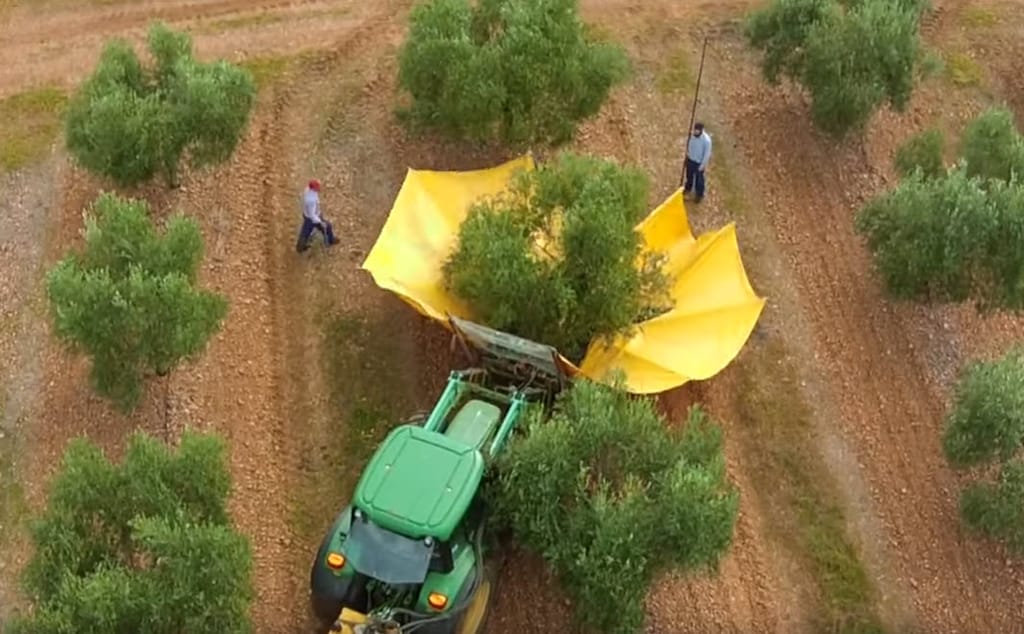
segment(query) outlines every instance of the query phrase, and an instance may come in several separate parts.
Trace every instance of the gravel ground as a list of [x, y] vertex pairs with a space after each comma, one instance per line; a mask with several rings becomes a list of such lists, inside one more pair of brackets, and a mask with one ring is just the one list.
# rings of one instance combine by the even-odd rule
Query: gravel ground
[[[234, 481], [233, 514], [255, 543], [258, 601], [253, 610], [258, 632], [311, 632], [305, 609], [306, 573], [315, 542], [295, 531], [294, 511], [312, 504], [297, 487], [309, 467], [307, 449], [331, 442], [337, 418], [319, 363], [323, 315], [359, 313], [379, 324], [404, 364], [395, 366], [392, 384], [411, 402], [429, 403], [450, 365], [443, 332], [376, 288], [358, 266], [376, 236], [407, 167], [462, 169], [493, 164], [505, 156], [405, 138], [392, 121], [394, 54], [408, 2], [259, 2], [199, 0], [102, 5], [53, 2], [45, 12], [22, 6], [7, 10], [0, 22], [0, 43], [18, 62], [0, 67], [0, 97], [43, 83], [75, 84], [94, 63], [104, 37], [119, 34], [138, 39], [151, 16], [194, 29], [199, 53], [236, 59], [316, 49], [329, 51], [263, 93], [248, 136], [231, 162], [212, 173], [187, 175], [181, 191], [170, 194], [153, 185], [135, 193], [152, 200], [156, 218], [177, 207], [200, 218], [208, 242], [203, 282], [229, 296], [232, 312], [204, 356], [150, 388], [137, 413], [123, 417], [89, 392], [85, 363], [56, 346], [31, 311], [40, 263], [53, 261], [78, 239], [82, 209], [103, 185], [68, 167], [63, 156], [4, 181], [0, 215], [0, 346], [6, 393], [3, 433], [16, 433], [25, 446], [20, 466], [30, 502], [38, 504], [51, 471], [69, 438], [85, 433], [116, 454], [133, 428], [173, 438], [186, 426], [217, 430], [229, 438]], [[870, 130], [870, 143], [833, 144], [811, 131], [804, 101], [785, 88], [770, 89], [760, 81], [754, 59], [734, 39], [732, 17], [750, 2], [682, 3], [657, 0], [593, 0], [582, 3], [589, 15], [626, 40], [638, 60], [639, 81], [614, 93], [611, 104], [579, 135], [578, 148], [641, 163], [654, 176], [653, 204], [676, 187], [679, 140], [689, 114], [687, 97], [658, 95], [652, 69], [682, 49], [693, 60], [695, 34], [717, 32], [705, 71], [706, 111], [735, 146], [731, 152], [754, 211], [740, 220], [741, 249], [767, 249], [744, 241], [744, 234], [770, 236], [778, 248], [772, 269], [799, 309], [770, 321], [801, 347], [809, 399], [822, 404], [820, 422], [851, 457], [832, 466], [849, 489], [854, 526], [872, 570], [886, 569], [881, 585], [897, 613], [927, 632], [1010, 632], [1024, 619], [1024, 572], [997, 547], [963, 537], [955, 514], [960, 478], [947, 468], [939, 450], [939, 430], [949, 385], [965, 358], [996, 354], [1024, 333], [1024, 321], [1007, 317], [982, 320], [965, 308], [928, 309], [891, 304], [883, 297], [861, 242], [852, 232], [851, 214], [869, 194], [893, 183], [888, 156], [909, 132], [935, 119], [953, 130], [981, 105], [969, 92], [952, 93], [934, 82], [919, 91], [906, 115], [881, 114]], [[650, 632], [798, 632], [806, 628], [807, 579], [762, 534], [770, 510], [751, 495], [751, 473], [738, 443], [728, 444], [728, 435], [743, 433], [742, 421], [727, 420], [731, 381], [724, 378], [667, 398], [679, 412], [689, 399], [700, 398], [726, 418], [729, 474], [744, 494], [735, 543], [717, 575], [664, 576], [647, 601]], [[566, 601], [540, 562], [524, 553], [508, 553], [488, 632], [566, 631], [572, 622]], [[1020, 21], [1004, 11], [990, 32], [964, 36], [957, 26], [968, 3], [947, 0], [927, 26], [931, 41], [965, 37], [991, 59], [995, 83], [1015, 105], [1024, 93], [1010, 53], [1020, 51]], [[293, 252], [297, 193], [312, 174], [325, 181], [325, 209], [344, 241], [335, 251], [298, 258]], [[693, 222], [706, 230], [731, 214], [711, 172], [712, 194]], [[8, 546], [0, 560], [0, 605], [9, 605], [13, 575], [24, 557]], [[337, 500], [322, 500], [324, 523], [336, 512]]]

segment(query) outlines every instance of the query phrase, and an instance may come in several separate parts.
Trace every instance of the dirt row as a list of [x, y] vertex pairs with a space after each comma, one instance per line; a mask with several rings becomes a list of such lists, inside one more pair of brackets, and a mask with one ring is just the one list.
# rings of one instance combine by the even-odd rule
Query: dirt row
[[[884, 296], [862, 242], [853, 232], [853, 214], [869, 196], [894, 184], [889, 161], [897, 145], [925, 122], [938, 121], [949, 133], [980, 107], [967, 95], [950, 94], [939, 78], [920, 89], [906, 114], [881, 113], [866, 134], [869, 144], [851, 140], [840, 144], [824, 138], [810, 128], [805, 100], [790, 90], [768, 88], [759, 82], [754, 61], [736, 38], [722, 38], [708, 67], [715, 77], [730, 77], [715, 92], [729, 137], [736, 140], [744, 162], [753, 167], [750, 186], [763, 200], [754, 222], [767, 222], [784, 250], [786, 268], [800, 298], [800, 308], [811, 329], [805, 333], [790, 331], [792, 338], [807, 337], [805, 364], [821, 374], [819, 417], [834, 413], [824, 424], [837, 429], [855, 451], [857, 476], [865, 481], [870, 504], [863, 510], [878, 517], [867, 521], [877, 540], [864, 546], [867, 557], [874, 559], [883, 589], [909, 599], [909, 605], [894, 609], [923, 631], [1011, 631], [1022, 617], [1021, 570], [996, 547], [964, 536], [956, 508], [961, 480], [947, 467], [940, 448], [941, 425], [951, 379], [975, 347], [970, 339], [988, 339], [1014, 321], [985, 322], [963, 309], [895, 305]], [[938, 5], [942, 13], [955, 15], [958, 6]]]
[[[899, 142], [924, 125], [938, 124], [951, 138], [985, 103], [975, 91], [951, 91], [941, 76], [923, 85], [906, 114], [881, 113], [863, 141], [833, 142], [812, 130], [805, 99], [792, 89], [767, 87], [758, 76], [757, 58], [744, 47], [735, 5], [691, 10], [666, 3], [654, 5], [591, 3], [593, 10], [615, 11], [615, 31], [625, 32], [623, 12], [639, 22], [687, 26], [640, 31], [636, 42], [685, 40], [689, 63], [695, 67], [703, 34], [711, 39], [699, 116], [707, 121], [751, 205], [749, 210], [729, 209], [729, 198], [713, 185], [708, 205], [690, 211], [698, 227], [709, 228], [739, 213], [741, 245], [764, 270], [751, 271], [764, 292], [773, 293], [763, 321], [799, 356], [805, 400], [814, 404], [821, 453], [829, 460], [850, 512], [850, 530], [879, 589], [880, 609], [887, 624], [898, 631], [1011, 631], [1021, 618], [1022, 572], [1000, 547], [965, 536], [957, 517], [957, 502], [962, 478], [947, 467], [939, 443], [949, 387], [963, 361], [976, 354], [992, 355], [1021, 334], [1021, 320], [1005, 316], [984, 321], [965, 308], [895, 305], [883, 295], [862, 242], [853, 232], [853, 214], [871, 195], [894, 184], [890, 158]], [[644, 134], [642, 121], [655, 121], [663, 131], [672, 113], [634, 113], [633, 121], [604, 149], [623, 158], [640, 159], [648, 171], [669, 180], [673, 174], [657, 167], [658, 157], [672, 151], [671, 140]], [[925, 33], [934, 47], [961, 33], [966, 11], [990, 10], [969, 3], [941, 2]], [[789, 590], [778, 602], [786, 606], [805, 592], [791, 562], [778, 561], [767, 569], [772, 590]], [[728, 418], [728, 370], [701, 390], [701, 398]], [[1008, 45], [1021, 26], [996, 6], [998, 43]], [[718, 631], [762, 630], [756, 621], [734, 626], [719, 613], [703, 616]], [[788, 632], [803, 617], [791, 609], [788, 623], [777, 606], [759, 615]], [[761, 540], [745, 540], [742, 517], [733, 556], [749, 557]], [[746, 566], [740, 588], [757, 597], [758, 566]], [[743, 455], [734, 458], [732, 475], [743, 487]], [[738, 618], [748, 603], [740, 598], [726, 614]], [[735, 586], [717, 596], [744, 597]], [[747, 512], [759, 508], [758, 501], [745, 498]], [[726, 427], [742, 435], [742, 420]], [[662, 59], [672, 56], [671, 46], [661, 46]], [[701, 605], [715, 605], [714, 597], [702, 597]], [[728, 581], [728, 560], [719, 581]], [[616, 129], [614, 116], [603, 129]], [[972, 36], [983, 42], [988, 32]], [[630, 156], [629, 145], [642, 148]]]
[[[184, 367], [167, 381], [150, 384], [145, 401], [132, 416], [120, 416], [88, 389], [87, 364], [45, 339], [38, 416], [24, 430], [32, 461], [23, 465], [31, 502], [40, 503], [44, 486], [69, 438], [85, 434], [117, 455], [131, 429], [140, 428], [173, 441], [184, 426], [218, 431], [229, 441], [234, 490], [230, 507], [237, 522], [253, 541], [258, 595], [253, 614], [259, 632], [309, 631], [304, 623], [310, 550], [295, 543], [291, 522], [293, 502], [290, 495], [303, 459], [297, 451], [304, 421], [293, 416], [289, 406], [319, 396], [309, 389], [308, 342], [316, 339], [302, 328], [314, 284], [293, 251], [300, 191], [307, 174], [299, 162], [312, 144], [303, 81], [299, 77], [282, 82], [263, 94], [245, 140], [229, 164], [213, 173], [188, 175], [180, 192], [169, 194], [155, 187], [132, 194], [148, 197], [158, 218], [178, 208], [199, 218], [208, 246], [201, 276], [205, 285], [226, 295], [232, 307], [226, 322], [197, 363]], [[82, 210], [104, 185], [72, 169], [56, 183], [58, 220], [45, 257], [50, 263], [78, 241]], [[382, 3], [349, 28], [335, 30], [321, 65], [330, 67], [354, 47], [363, 46], [386, 28], [396, 3]], [[321, 511], [328, 522], [340, 500], [325, 500]]]
[[33, 87], [53, 85], [68, 89], [78, 84], [95, 66], [106, 40], [119, 36], [138, 45], [144, 41], [146, 30], [152, 21], [162, 20], [173, 28], [188, 30], [192, 35], [197, 54], [207, 58], [224, 58], [236, 62], [255, 57], [292, 56], [305, 51], [327, 49], [339, 36], [363, 23], [377, 7], [377, 3], [362, 3], [344, 0], [210, 0], [191, 2], [149, 0], [129, 3], [79, 3], [59, 11], [60, 5], [42, 14], [33, 3], [22, 3], [0, 15], [0, 47], [8, 58], [19, 62], [0, 66], [0, 98]]
[[[27, 8], [10, 9], [0, 24], [0, 46], [25, 61], [0, 68], [0, 97], [39, 83], [74, 84], [93, 64], [103, 39], [117, 33], [137, 38], [153, 16], [193, 28], [200, 55], [239, 58], [311, 49], [324, 51], [264, 90], [247, 137], [229, 165], [210, 173], [188, 175], [180, 193], [145, 189], [158, 218], [179, 207], [199, 218], [206, 238], [203, 283], [227, 295], [232, 311], [203, 357], [148, 390], [145, 402], [133, 416], [120, 416], [88, 389], [86, 362], [61, 350], [48, 336], [37, 292], [41, 264], [52, 262], [78, 240], [82, 209], [103, 185], [67, 166], [65, 156], [6, 180], [0, 228], [4, 291], [15, 288], [16, 306], [2, 316], [19, 327], [0, 331], [8, 394], [3, 422], [25, 445], [21, 468], [31, 504], [40, 504], [45, 483], [68, 439], [84, 433], [116, 453], [132, 428], [174, 439], [185, 426], [218, 431], [229, 439], [234, 487], [231, 512], [255, 544], [258, 599], [253, 611], [258, 632], [309, 632], [305, 600], [309, 558], [362, 459], [355, 448], [372, 445], [392, 411], [428, 406], [452, 363], [442, 331], [375, 286], [358, 267], [380, 229], [406, 168], [463, 169], [492, 165], [508, 156], [405, 137], [393, 120], [395, 55], [409, 2], [238, 2], [210, 1], [64, 5], [37, 16]], [[692, 66], [700, 33], [712, 33], [701, 111], [751, 204], [739, 222], [741, 250], [755, 250], [765, 269], [751, 272], [772, 294], [765, 318], [769, 335], [787, 341], [802, 367], [806, 400], [814, 403], [822, 454], [829, 457], [851, 513], [850, 528], [880, 589], [887, 623], [930, 631], [1011, 631], [1024, 615], [1022, 572], [998, 547], [963, 536], [955, 511], [960, 478], [946, 467], [938, 445], [943, 404], [956, 369], [970, 354], [993, 354], [1024, 329], [1018, 319], [980, 321], [968, 310], [895, 306], [883, 296], [851, 221], [854, 210], [872, 193], [893, 183], [888, 159], [899, 140], [933, 118], [953, 129], [980, 106], [974, 94], [951, 94], [938, 82], [925, 85], [906, 115], [882, 114], [869, 132], [870, 143], [835, 144], [812, 132], [804, 100], [790, 90], [766, 87], [757, 75], [756, 58], [743, 48], [735, 20], [748, 2], [680, 3], [596, 0], [582, 3], [587, 15], [626, 42], [638, 64], [639, 80], [616, 93], [599, 118], [585, 127], [576, 148], [640, 163], [653, 177], [655, 203], [677, 185], [679, 144], [688, 119], [685, 100], [657, 94], [657, 75], [670, 58]], [[718, 574], [661, 578], [648, 602], [650, 632], [808, 632], [807, 604], [815, 599], [802, 569], [765, 538], [766, 505], [757, 499], [743, 445], [727, 439], [746, 432], [731, 406], [738, 387], [729, 372], [668, 399], [677, 415], [692, 401], [704, 401], [726, 425], [729, 474], [744, 494], [734, 543]], [[505, 570], [488, 632], [563, 631], [571, 621], [563, 596], [537, 559], [515, 552]], [[324, 213], [334, 222], [343, 244], [299, 256], [293, 252], [301, 185], [313, 175], [324, 181]], [[710, 199], [691, 213], [694, 225], [706, 230], [734, 216], [712, 167]], [[965, 3], [943, 1], [928, 36], [939, 42], [955, 29]], [[3, 547], [0, 604], [12, 595], [9, 573], [24, 561], [20, 548]], [[1015, 31], [1005, 22], [998, 28], [1007, 43]]]

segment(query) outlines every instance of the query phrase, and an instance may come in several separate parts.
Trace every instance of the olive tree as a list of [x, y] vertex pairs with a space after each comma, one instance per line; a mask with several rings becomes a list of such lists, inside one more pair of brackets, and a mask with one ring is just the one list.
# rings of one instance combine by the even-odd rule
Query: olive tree
[[84, 351], [92, 359], [91, 378], [97, 392], [114, 400], [125, 411], [139, 403], [144, 373], [167, 374], [179, 363], [200, 353], [227, 313], [227, 303], [222, 296], [196, 287], [197, 273], [202, 254], [202, 237], [195, 221], [179, 214], [171, 217], [162, 235], [157, 233], [144, 202], [103, 194], [94, 203], [84, 231], [85, 245], [81, 252], [69, 254], [47, 274], [47, 289], [56, 335], [74, 348]]
[[943, 158], [945, 139], [941, 130], [937, 128], [932, 128], [913, 135], [903, 144], [898, 149], [893, 159], [898, 173], [905, 178], [918, 170], [926, 177], [936, 178], [945, 174], [946, 170]]
[[986, 110], [968, 124], [962, 137], [960, 150], [968, 175], [986, 179], [1009, 181], [1015, 178], [1024, 179], [1024, 140], [1019, 133], [1014, 122], [1013, 114], [1006, 107], [997, 107]]
[[496, 137], [509, 144], [560, 143], [572, 138], [579, 123], [597, 113], [614, 85], [626, 78], [628, 61], [620, 46], [590, 39], [579, 17], [576, 0], [481, 0], [473, 5], [469, 0], [428, 0], [411, 11], [409, 33], [399, 55], [398, 85], [409, 94], [412, 103], [398, 113], [414, 129], [428, 129], [462, 139], [484, 140]]
[[731, 542], [738, 509], [738, 492], [726, 479], [721, 431], [700, 408], [691, 409], [685, 425], [672, 432], [650, 399], [635, 399], [615, 387], [581, 380], [560, 396], [550, 420], [537, 410], [528, 415], [525, 434], [513, 441], [496, 465], [496, 478], [488, 492], [498, 523], [511, 529], [516, 538], [548, 561], [576, 602], [576, 611], [583, 624], [609, 634], [640, 632], [643, 622], [643, 601], [654, 574], [668, 567], [691, 569], [715, 566]]
[[95, 445], [81, 438], [72, 442], [50, 487], [46, 508], [31, 526], [32, 556], [24, 572], [24, 585], [34, 606], [32, 613], [16, 617], [9, 630], [11, 634], [97, 634], [115, 632], [147, 632], [151, 634], [247, 634], [252, 631], [247, 609], [253, 597], [251, 549], [247, 539], [231, 525], [226, 506], [230, 482], [224, 458], [224, 443], [217, 437], [186, 433], [176, 450], [140, 433], [132, 437], [121, 464], [111, 463]]
[[[1024, 218], [1020, 213], [1024, 206], [1024, 144], [1006, 108], [991, 108], [968, 124], [960, 141], [961, 162], [951, 171], [941, 170], [941, 136], [935, 131], [916, 136], [895, 157], [904, 177], [899, 186], [869, 202], [856, 218], [857, 230], [864, 234], [888, 290], [897, 297], [927, 301], [963, 301], [972, 298], [980, 310], [1024, 309]], [[1024, 464], [1017, 457], [1024, 442], [1024, 349], [1017, 348], [995, 361], [974, 361], [964, 369], [955, 387], [952, 406], [946, 417], [942, 443], [947, 458], [954, 467], [973, 467], [1004, 460], [996, 482], [981, 481], [971, 484], [961, 495], [961, 514], [969, 529], [1005, 541], [1011, 549], [1024, 553]]]
[[971, 466], [997, 458], [1004, 459], [1012, 457], [1024, 444], [1024, 350], [1018, 349], [995, 361], [971, 363], [963, 372], [955, 390], [953, 406], [946, 420], [943, 444], [948, 459], [957, 466]]
[[812, 118], [819, 127], [837, 136], [863, 128], [875, 110], [887, 103], [897, 110], [902, 110], [910, 99], [916, 75], [915, 69], [922, 56], [919, 29], [923, 3], [915, 1], [865, 0], [844, 3], [837, 0], [773, 0], [769, 6], [755, 11], [748, 18], [747, 35], [751, 45], [764, 51], [763, 74], [770, 83], [777, 83], [784, 76], [799, 82], [810, 93]]
[[[897, 298], [936, 302], [960, 302], [972, 299], [981, 310], [1024, 309], [1024, 246], [1019, 238], [1024, 235], [1024, 190], [1016, 165], [1024, 165], [1024, 145], [1007, 112], [997, 110], [984, 113], [967, 126], [961, 142], [962, 159], [956, 168], [938, 175], [917, 169], [889, 191], [868, 202], [854, 220], [858, 231], [864, 236], [888, 291]], [[929, 162], [936, 168], [937, 141], [933, 141]]]
[[177, 186], [181, 158], [186, 155], [194, 168], [223, 162], [232, 155], [246, 126], [257, 93], [250, 72], [223, 61], [202, 64], [193, 57], [191, 40], [187, 33], [174, 32], [158, 22], [148, 30], [148, 48], [155, 65], [144, 67], [132, 47], [123, 40], [113, 40], [105, 46], [97, 68], [70, 100], [66, 121], [66, 141], [69, 152], [86, 169], [111, 179], [119, 185], [135, 185], [162, 173], [170, 186]]
[[643, 239], [634, 227], [646, 211], [648, 181], [643, 172], [602, 159], [564, 153], [536, 170], [518, 173], [506, 194], [474, 204], [460, 228], [456, 246], [442, 269], [448, 289], [468, 303], [477, 318], [491, 327], [551, 345], [578, 361], [592, 340], [611, 337], [668, 308], [668, 280], [662, 269], [664, 260], [659, 254], [643, 252]]
[[962, 374], [956, 387], [952, 407], [947, 417], [943, 443], [948, 460], [956, 467], [972, 467], [996, 461], [1003, 461], [995, 481], [980, 480], [970, 484], [961, 494], [960, 508], [963, 521], [972, 531], [1004, 542], [1011, 551], [1024, 555], [1024, 461], [1017, 457], [1024, 443], [1024, 349], [1018, 347], [997, 360], [971, 363]]
[[1007, 462], [1001, 467], [998, 479], [994, 482], [977, 482], [970, 485], [962, 494], [960, 508], [965, 522], [970, 529], [985, 536], [1004, 542], [1010, 551], [1019, 554], [1024, 554], [1024, 460], [1017, 459]]

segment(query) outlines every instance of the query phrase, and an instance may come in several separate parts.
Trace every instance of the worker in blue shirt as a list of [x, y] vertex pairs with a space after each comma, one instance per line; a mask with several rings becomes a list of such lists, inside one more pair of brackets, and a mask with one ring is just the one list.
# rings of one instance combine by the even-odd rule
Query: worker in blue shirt
[[339, 242], [334, 235], [331, 223], [324, 220], [320, 214], [319, 194], [321, 186], [318, 180], [314, 179], [309, 182], [303, 194], [303, 223], [301, 227], [296, 249], [300, 253], [308, 249], [310, 240], [315, 229], [319, 230], [323, 235], [325, 246], [333, 246]]
[[688, 142], [686, 161], [684, 195], [688, 195], [695, 186], [696, 192], [695, 203], [700, 203], [704, 197], [706, 184], [705, 179], [705, 171], [711, 156], [712, 142], [710, 135], [705, 132], [703, 123], [697, 122], [694, 127]]

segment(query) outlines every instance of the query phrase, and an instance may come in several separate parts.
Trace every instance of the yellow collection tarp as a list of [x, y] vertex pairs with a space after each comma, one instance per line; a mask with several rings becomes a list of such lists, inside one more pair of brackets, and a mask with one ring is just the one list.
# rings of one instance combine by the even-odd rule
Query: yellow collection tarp
[[[637, 226], [648, 247], [668, 255], [668, 271], [674, 281], [672, 290], [673, 310], [643, 323], [630, 337], [621, 337], [610, 345], [591, 344], [577, 371], [586, 377], [602, 382], [614, 369], [624, 372], [627, 390], [634, 393], [656, 393], [713, 376], [735, 358], [750, 335], [766, 301], [754, 292], [743, 269], [734, 223], [695, 238], [689, 226], [681, 191], [677, 191]], [[535, 169], [532, 157], [525, 156], [494, 168], [469, 172], [409, 171], [379, 238], [363, 264], [378, 286], [395, 293], [421, 313], [447, 325], [447, 314], [467, 319], [474, 319], [467, 306], [444, 290], [441, 266], [455, 247], [460, 225], [475, 199], [504, 192], [515, 171]]]

